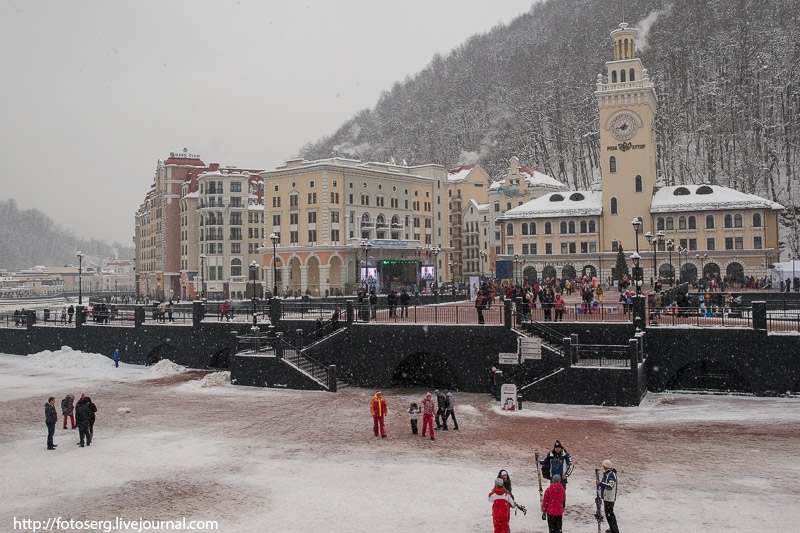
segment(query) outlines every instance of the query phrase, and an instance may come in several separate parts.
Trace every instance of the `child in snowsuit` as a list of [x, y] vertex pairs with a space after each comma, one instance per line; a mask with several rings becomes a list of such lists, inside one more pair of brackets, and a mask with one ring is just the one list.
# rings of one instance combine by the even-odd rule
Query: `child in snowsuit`
[[552, 477], [551, 485], [545, 490], [542, 501], [542, 512], [546, 514], [549, 529], [549, 533], [562, 533], [562, 520], [565, 506], [566, 492], [561, 483], [561, 476], [555, 473]]
[[514, 505], [513, 500], [504, 487], [504, 482], [502, 478], [495, 479], [495, 488], [488, 494], [488, 499], [492, 504], [492, 513], [494, 529], [494, 533], [509, 533], [510, 510]]
[[418, 419], [420, 414], [422, 414], [422, 410], [421, 410], [416, 402], [411, 402], [408, 412], [410, 419], [412, 434], [417, 435], [418, 433]]

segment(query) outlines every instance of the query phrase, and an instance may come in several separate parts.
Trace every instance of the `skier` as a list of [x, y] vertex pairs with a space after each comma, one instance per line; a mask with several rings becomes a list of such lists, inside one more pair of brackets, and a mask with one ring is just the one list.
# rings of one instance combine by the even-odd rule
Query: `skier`
[[569, 475], [571, 475], [574, 467], [570, 454], [566, 451], [558, 440], [554, 444], [553, 450], [549, 452], [541, 462], [544, 477], [550, 479], [558, 475], [561, 483], [566, 490]]
[[488, 499], [492, 504], [492, 513], [494, 529], [494, 533], [509, 533], [510, 510], [514, 505], [513, 499], [504, 487], [504, 483], [502, 478], [496, 478], [493, 490], [488, 494]]
[[374, 421], [373, 428], [375, 437], [380, 435], [383, 439], [387, 437], [384, 422], [384, 418], [388, 411], [386, 401], [382, 396], [381, 390], [377, 390], [370, 402], [370, 411]]
[[558, 474], [553, 474], [550, 486], [545, 490], [542, 502], [542, 512], [546, 514], [546, 518], [548, 523], [549, 533], [562, 533], [562, 522], [566, 498], [566, 493], [564, 488], [561, 483], [561, 476]]
[[606, 533], [619, 533], [618, 527], [614, 511], [614, 506], [617, 493], [617, 473], [613, 466], [611, 460], [607, 459], [602, 462], [603, 472], [602, 480], [598, 481], [597, 484], [600, 488], [600, 496], [603, 501], [605, 515], [609, 528]]

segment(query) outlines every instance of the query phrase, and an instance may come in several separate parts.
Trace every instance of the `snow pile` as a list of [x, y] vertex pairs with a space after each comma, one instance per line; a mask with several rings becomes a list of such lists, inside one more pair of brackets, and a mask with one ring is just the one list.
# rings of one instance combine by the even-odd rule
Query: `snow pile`
[[157, 363], [150, 368], [150, 372], [157, 374], [161, 376], [168, 376], [185, 372], [187, 370], [186, 367], [179, 365], [174, 363], [168, 359], [162, 359]]
[[224, 386], [229, 385], [231, 380], [229, 370], [224, 372], [216, 372], [206, 375], [200, 380], [192, 383], [197, 383], [200, 388], [215, 387]]
[[131, 411], [132, 410], [128, 407], [120, 407], [115, 410], [119, 413], [125, 414], [126, 413], [130, 413]]
[[29, 368], [70, 369], [104, 369], [114, 365], [108, 356], [100, 354], [75, 351], [70, 346], [64, 346], [58, 351], [53, 351], [47, 350], [26, 356]]

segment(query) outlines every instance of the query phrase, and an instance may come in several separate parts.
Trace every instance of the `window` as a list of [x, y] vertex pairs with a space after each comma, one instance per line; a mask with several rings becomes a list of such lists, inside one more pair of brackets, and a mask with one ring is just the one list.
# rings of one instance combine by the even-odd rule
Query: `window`
[[715, 227], [714, 216], [712, 215], [707, 215], [706, 218], [706, 229], [712, 229]]
[[738, 250], [742, 250], [743, 248], [743, 237], [735, 237], [734, 240], [734, 249]]
[[299, 205], [299, 195], [295, 194], [291, 194], [293, 195], [290, 195], [290, 208], [294, 208], [296, 209]]
[[635, 178], [635, 192], [639, 193], [643, 192], [643, 187], [642, 176], [640, 175], [636, 175]]
[[726, 237], [725, 240], [725, 249], [728, 250], [732, 250], [734, 245], [732, 237]]
[[589, 233], [596, 233], [596, 223], [594, 220], [590, 220], [588, 225]]
[[272, 217], [272, 225], [275, 226], [280, 226], [281, 216], [280, 214], [274, 214]]
[[697, 239], [695, 238], [690, 238], [689, 240], [689, 244], [688, 249], [694, 251], [698, 250], [697, 245]]
[[626, 82], [626, 73], [625, 69], [621, 69], [620, 72], [620, 82], [622, 83]]
[[295, 226], [298, 224], [299, 220], [299, 213], [290, 213], [290, 225], [294, 225]]
[[575, 222], [574, 221], [570, 221], [568, 224], [570, 234], [575, 234], [576, 230]]
[[338, 211], [330, 211], [330, 219], [332, 223], [339, 223], [340, 221], [340, 212]]
[[522, 247], [522, 254], [524, 255], [528, 255], [529, 253], [529, 245], [527, 244], [523, 244]]
[[561, 221], [559, 227], [560, 234], [566, 234], [567, 232], [567, 225], [566, 221]]
[[674, 219], [671, 217], [667, 217], [666, 220], [666, 230], [674, 230]]
[[561, 245], [561, 254], [567, 254], [568, 252], [568, 245], [566, 242], [562, 242]]
[[580, 249], [582, 254], [588, 253], [588, 242], [583, 241], [582, 243], [581, 241], [581, 245]]
[[299, 235], [298, 231], [290, 231], [290, 244], [297, 244], [299, 241]]
[[231, 181], [230, 184], [230, 192], [241, 192], [242, 188], [241, 187], [241, 182], [237, 181]]
[[230, 250], [231, 248], [231, 254], [240, 254], [241, 252], [241, 243], [231, 243]]
[[576, 243], [574, 242], [570, 242], [569, 245], [569, 253], [571, 254], [575, 254], [576, 252]]
[[587, 233], [588, 226], [586, 221], [580, 221], [580, 233]]
[[552, 255], [553, 251], [552, 250], [552, 243], [546, 243], [545, 246], [545, 254], [550, 255]]
[[619, 248], [619, 241], [615, 240], [613, 240], [611, 244], [612, 244], [612, 248], [611, 246], [612, 252], [618, 252]]
[[494, 207], [494, 211], [496, 212], [500, 212], [500, 206], [499, 202], [495, 202]]
[[330, 239], [332, 243], [338, 243], [340, 240], [340, 233], [338, 229], [336, 230], [331, 230], [331, 234]]
[[[528, 235], [528, 224], [526, 223], [522, 223], [521, 228], [521, 235]], [[526, 253], [524, 250], [523, 253]]]
[[617, 164], [616, 157], [612, 155], [609, 159], [609, 167], [610, 173], [616, 173], [617, 171]]
[[696, 230], [697, 228], [696, 216], [689, 216], [688, 219], [688, 229], [692, 230]]
[[715, 240], [712, 236], [707, 239], [706, 249], [709, 250], [715, 250]]
[[662, 217], [658, 217], [656, 223], [656, 229], [659, 230], [664, 230], [665, 228], [665, 219]]
[[611, 73], [611, 83], [617, 83], [617, 74], [616, 70], [613, 70]]
[[760, 236], [754, 236], [753, 241], [753, 248], [756, 249], [761, 249], [763, 248], [762, 241], [762, 237]]
[[678, 224], [679, 230], [683, 230], [687, 229], [687, 220], [685, 216], [680, 216], [678, 220]]
[[310, 180], [309, 183], [309, 188], [315, 188], [315, 182], [314, 180]]
[[339, 202], [339, 193], [337, 192], [331, 192], [330, 195], [330, 203], [333, 204], [338, 204]]
[[309, 211], [308, 214], [308, 223], [312, 224], [317, 222], [317, 215], [316, 211]]
[[530, 222], [530, 234], [533, 235], [537, 235], [537, 226], [536, 222], [532, 222], [531, 224]]
[[629, 81], [631, 82], [635, 81], [635, 72], [634, 68], [630, 68], [629, 71]]
[[514, 228], [513, 224], [509, 223], [506, 226], [506, 235], [511, 236], [515, 235], [514, 234]]
[[240, 259], [232, 259], [231, 264], [231, 276], [241, 276], [242, 274], [242, 263]]
[[610, 201], [610, 207], [612, 216], [613, 215], [618, 214], [618, 204], [617, 199], [616, 197], [612, 197]]
[[308, 230], [308, 243], [311, 244], [316, 243], [317, 239], [317, 231], [315, 230]]
[[552, 223], [548, 221], [548, 222], [545, 223], [545, 234], [547, 235], [551, 235], [552, 233]]
[[761, 214], [759, 213], [754, 213], [752, 217], [752, 226], [755, 227], [761, 227], [762, 225]]
[[735, 214], [734, 217], [734, 226], [735, 228], [739, 228], [743, 227], [743, 219], [741, 214]]
[[315, 192], [313, 193], [308, 193], [308, 203], [309, 205], [316, 204], [317, 200], [317, 193]]
[[732, 215], [728, 214], [727, 213], [724, 217], [724, 228], [732, 228], [733, 226], [733, 219]]

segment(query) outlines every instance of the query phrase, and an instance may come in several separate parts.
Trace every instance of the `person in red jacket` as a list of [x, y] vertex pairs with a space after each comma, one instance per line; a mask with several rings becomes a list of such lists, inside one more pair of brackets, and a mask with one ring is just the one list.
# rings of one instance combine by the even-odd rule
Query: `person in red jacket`
[[435, 440], [433, 424], [434, 415], [436, 408], [434, 405], [431, 393], [429, 391], [422, 400], [423, 420], [422, 436], [426, 437], [426, 430], [429, 430], [431, 440]]
[[546, 518], [548, 523], [549, 533], [562, 533], [562, 519], [565, 507], [566, 491], [561, 483], [561, 476], [557, 474], [552, 476], [551, 484], [544, 493], [542, 501], [542, 512], [546, 514]]
[[374, 436], [380, 436], [383, 438], [387, 438], [384, 422], [384, 418], [388, 411], [386, 401], [383, 397], [381, 391], [377, 390], [370, 402], [370, 411], [374, 422], [373, 426]]
[[509, 533], [510, 509], [514, 504], [513, 500], [504, 487], [504, 480], [498, 477], [495, 481], [495, 488], [488, 494], [488, 499], [492, 504], [492, 513], [494, 529], [494, 533]]

